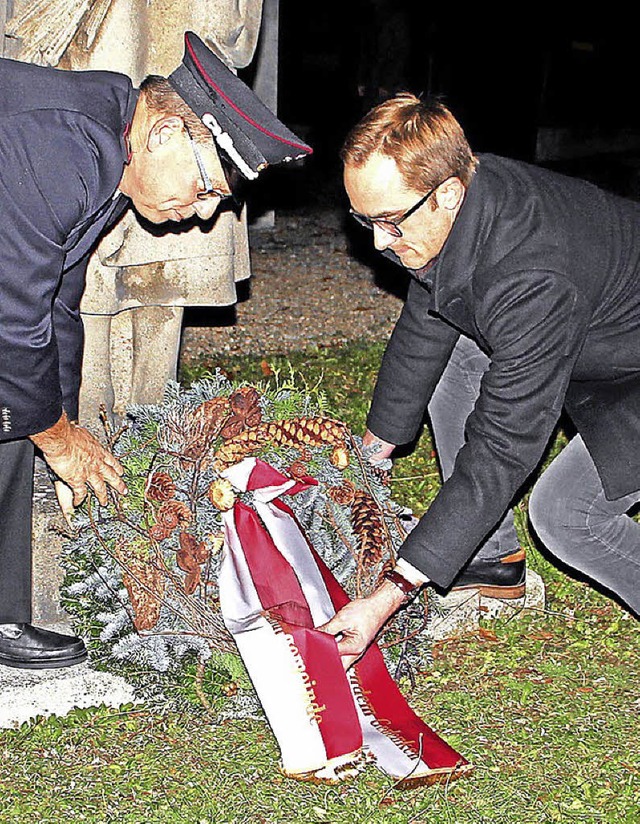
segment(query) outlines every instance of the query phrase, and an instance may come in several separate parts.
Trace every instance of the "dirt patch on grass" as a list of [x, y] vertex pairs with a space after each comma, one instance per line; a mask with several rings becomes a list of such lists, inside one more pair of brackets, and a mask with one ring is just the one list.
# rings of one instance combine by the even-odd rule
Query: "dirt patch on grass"
[[336, 209], [319, 208], [311, 210], [277, 212], [274, 230], [260, 230], [251, 234], [252, 279], [239, 285], [239, 301], [235, 307], [189, 309], [186, 314], [181, 356], [187, 363], [220, 354], [262, 354], [285, 353], [313, 346], [331, 346], [354, 340], [387, 340], [399, 313], [406, 288], [406, 275], [401, 268], [385, 261], [371, 247], [371, 237], [346, 225], [344, 211]]

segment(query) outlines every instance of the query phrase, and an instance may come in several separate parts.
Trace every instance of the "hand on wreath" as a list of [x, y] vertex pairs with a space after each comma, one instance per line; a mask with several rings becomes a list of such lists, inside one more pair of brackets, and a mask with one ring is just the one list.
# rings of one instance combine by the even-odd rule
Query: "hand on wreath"
[[122, 477], [124, 470], [121, 464], [87, 429], [69, 421], [64, 411], [58, 422], [43, 432], [31, 436], [31, 440], [41, 450], [48, 465], [73, 492], [73, 506], [80, 505], [88, 493], [88, 486], [93, 490], [103, 506], [107, 503], [107, 484], [120, 494], [126, 494], [127, 490]]

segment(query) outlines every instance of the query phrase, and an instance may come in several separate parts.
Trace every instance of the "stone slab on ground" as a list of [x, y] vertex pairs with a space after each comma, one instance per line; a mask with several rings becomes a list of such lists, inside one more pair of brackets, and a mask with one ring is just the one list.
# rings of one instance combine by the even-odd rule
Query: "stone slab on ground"
[[527, 610], [543, 610], [545, 606], [545, 588], [541, 576], [528, 568], [526, 579], [526, 590], [524, 598], [509, 600], [483, 597], [474, 589], [453, 592], [446, 596], [432, 595], [432, 619], [429, 632], [434, 641], [444, 640], [477, 630], [482, 619], [509, 618]]
[[[70, 667], [41, 670], [32, 670], [13, 668], [0, 665], [0, 728], [17, 728], [23, 723], [39, 716], [66, 716], [72, 709], [105, 706], [117, 708], [125, 704], [136, 703], [134, 690], [122, 677], [92, 669], [89, 662]], [[65, 632], [69, 629], [63, 625], [57, 624], [46, 627], [55, 631]]]

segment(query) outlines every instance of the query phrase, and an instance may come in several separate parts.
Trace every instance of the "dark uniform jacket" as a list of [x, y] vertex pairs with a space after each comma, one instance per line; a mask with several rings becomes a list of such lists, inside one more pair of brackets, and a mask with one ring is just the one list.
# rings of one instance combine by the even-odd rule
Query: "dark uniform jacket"
[[71, 419], [76, 418], [83, 338], [78, 308], [84, 285], [87, 257], [103, 230], [123, 211], [129, 201], [117, 191], [127, 157], [123, 135], [132, 117], [138, 95], [126, 76], [105, 72], [64, 72], [0, 58], [0, 441], [40, 432], [57, 422], [64, 407]]
[[414, 439], [432, 394], [460, 333], [472, 338], [491, 359], [476, 405], [466, 424], [466, 440], [451, 475], [399, 553], [438, 585], [448, 586], [507, 509], [522, 484], [538, 464], [564, 405], [587, 446], [610, 500], [640, 489], [640, 205], [606, 193], [595, 186], [514, 161], [484, 154], [443, 250], [429, 272], [412, 280], [407, 300], [384, 355], [368, 420], [369, 429], [387, 442], [402, 444]]

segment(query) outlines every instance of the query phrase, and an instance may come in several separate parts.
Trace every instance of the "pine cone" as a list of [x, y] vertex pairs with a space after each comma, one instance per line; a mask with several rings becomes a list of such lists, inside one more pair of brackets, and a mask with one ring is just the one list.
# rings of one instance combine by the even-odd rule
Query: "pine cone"
[[354, 531], [360, 539], [360, 545], [361, 563], [366, 570], [384, 558], [385, 550], [385, 532], [382, 517], [378, 507], [371, 495], [361, 490], [355, 490], [351, 513], [352, 524]]
[[182, 450], [184, 456], [191, 459], [197, 459], [203, 456], [210, 448], [223, 429], [231, 413], [229, 402], [227, 398], [218, 397], [204, 402], [185, 417], [186, 431], [186, 442]]
[[350, 506], [353, 504], [356, 487], [350, 480], [346, 479], [340, 486], [334, 487], [328, 487], [327, 492], [328, 496], [337, 504], [343, 506]]
[[346, 449], [346, 441], [347, 429], [345, 425], [330, 418], [318, 417], [310, 418], [303, 417], [264, 423], [254, 429], [246, 429], [235, 437], [230, 439], [216, 453], [217, 468], [222, 469], [233, 464], [258, 451], [267, 443], [296, 448], [331, 446]]
[[346, 428], [344, 424], [329, 418], [321, 417], [310, 418], [302, 417], [288, 420], [272, 422], [269, 427], [276, 430], [275, 435], [283, 445], [292, 446], [320, 446], [327, 445], [344, 447], [346, 438]]
[[238, 389], [231, 394], [229, 401], [234, 414], [244, 419], [249, 427], [253, 427], [259, 424], [262, 418], [262, 412], [259, 404], [260, 396], [258, 392], [254, 387], [246, 386]]
[[268, 435], [264, 425], [255, 429], [245, 430], [238, 436], [229, 440], [215, 453], [214, 460], [214, 468], [219, 472], [239, 462], [248, 456], [260, 450], [268, 440]]
[[254, 387], [247, 386], [239, 388], [231, 394], [229, 400], [233, 414], [221, 432], [223, 438], [228, 439], [234, 438], [247, 428], [254, 428], [262, 422], [262, 411], [259, 404], [260, 396]]
[[287, 469], [288, 474], [293, 478], [296, 479], [306, 478], [308, 475], [308, 468], [304, 462], [300, 461], [294, 461]]
[[228, 440], [235, 438], [243, 432], [246, 428], [245, 422], [236, 416], [229, 417], [229, 419], [227, 424], [222, 428], [221, 435], [224, 439]]
[[174, 481], [168, 473], [160, 471], [153, 473], [148, 480], [145, 492], [147, 499], [160, 502], [169, 500], [175, 496], [176, 489]]
[[157, 523], [149, 528], [148, 532], [149, 536], [153, 541], [160, 542], [164, 540], [169, 537], [170, 531], [162, 524]]
[[192, 513], [186, 503], [173, 499], [168, 501], [163, 502], [156, 514], [157, 524], [161, 525], [167, 530], [171, 531], [177, 527], [183, 528], [187, 526], [192, 519]]
[[386, 486], [390, 486], [391, 480], [391, 470], [383, 469], [376, 465], [373, 465], [371, 468], [373, 474], [379, 479], [382, 484]]

